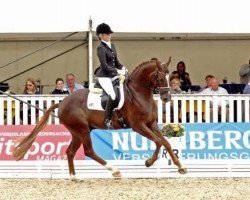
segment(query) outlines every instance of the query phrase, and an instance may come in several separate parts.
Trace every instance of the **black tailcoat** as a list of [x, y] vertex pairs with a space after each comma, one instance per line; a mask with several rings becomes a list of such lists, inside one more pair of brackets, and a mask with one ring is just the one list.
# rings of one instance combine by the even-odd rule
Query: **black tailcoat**
[[122, 69], [123, 65], [118, 61], [116, 50], [114, 45], [112, 43], [111, 46], [111, 50], [108, 45], [103, 42], [101, 42], [97, 49], [97, 55], [101, 64], [99, 68], [95, 71], [95, 76], [98, 77], [109, 77], [111, 78], [117, 75], [117, 69]]

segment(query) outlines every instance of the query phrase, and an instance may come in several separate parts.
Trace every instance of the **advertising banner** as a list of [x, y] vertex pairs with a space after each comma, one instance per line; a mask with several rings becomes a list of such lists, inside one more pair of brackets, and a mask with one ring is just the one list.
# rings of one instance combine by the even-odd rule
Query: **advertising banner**
[[[25, 156], [23, 160], [66, 160], [67, 158], [66, 154], [66, 150], [70, 143], [71, 139], [71, 135], [65, 127], [61, 125], [47, 125], [44, 130], [40, 132], [30, 149]], [[27, 135], [31, 132], [34, 126], [30, 125], [11, 125], [7, 126], [0, 126], [0, 161], [14, 160], [11, 152], [14, 145], [14, 141]], [[82, 147], [80, 147], [75, 157], [76, 160], [82, 160], [84, 157], [84, 152]]]
[[185, 159], [250, 159], [250, 127], [249, 123], [211, 123], [209, 124], [186, 124], [185, 127], [186, 132], [185, 137], [182, 138], [182, 158]]
[[[250, 159], [250, 126], [246, 123], [205, 123], [201, 124], [182, 124], [185, 128], [185, 133], [183, 137], [174, 138], [168, 139], [175, 153], [179, 158], [188, 160], [195, 159]], [[144, 160], [152, 156], [155, 149], [155, 144], [139, 134], [130, 129], [110, 130], [99, 130], [97, 129], [92, 131], [91, 136], [94, 149], [99, 156], [106, 160]], [[23, 160], [63, 160], [67, 159], [66, 154], [66, 150], [71, 140], [71, 135], [66, 128], [61, 125], [47, 125], [45, 129], [41, 132], [40, 132], [32, 146], [25, 156]], [[14, 141], [19, 138], [25, 136], [30, 133], [34, 126], [11, 126], [0, 126], [0, 161], [7, 160], [13, 160], [11, 151], [14, 145]], [[75, 160], [90, 159], [84, 156], [84, 151], [82, 145], [75, 156]], [[159, 159], [169, 159], [169, 155], [163, 146], [159, 153]]]
[[[168, 139], [171, 144], [175, 154], [182, 159], [250, 159], [250, 127], [248, 123], [207, 123], [199, 124], [183, 124], [185, 131], [184, 137]], [[107, 160], [137, 160], [142, 159], [144, 160], [151, 157], [155, 148], [155, 144], [139, 134], [134, 132], [130, 129], [123, 129], [111, 131], [97, 130], [92, 131], [92, 137], [95, 150], [100, 156]], [[169, 157], [166, 150], [162, 146], [162, 148], [159, 154], [159, 159], [168, 159]]]

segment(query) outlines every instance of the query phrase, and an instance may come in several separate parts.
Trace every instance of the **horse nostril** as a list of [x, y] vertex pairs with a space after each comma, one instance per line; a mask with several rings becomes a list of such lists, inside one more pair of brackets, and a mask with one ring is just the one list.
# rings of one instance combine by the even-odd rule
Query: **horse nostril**
[[162, 99], [165, 103], [170, 101], [171, 99], [171, 97], [165, 97]]
[[168, 100], [168, 98], [163, 98], [162, 100], [165, 104]]

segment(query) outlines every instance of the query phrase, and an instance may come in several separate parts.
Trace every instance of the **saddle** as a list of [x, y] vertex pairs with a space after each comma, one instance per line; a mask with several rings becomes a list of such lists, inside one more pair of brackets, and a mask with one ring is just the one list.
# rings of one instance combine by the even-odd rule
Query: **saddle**
[[[108, 94], [103, 90], [98, 82], [98, 80], [95, 84], [91, 84], [89, 88], [90, 91], [88, 95], [87, 102], [88, 109], [93, 110], [105, 110], [106, 104], [108, 98]], [[124, 103], [124, 94], [123, 85], [125, 78], [124, 76], [120, 76], [119, 79], [117, 79], [112, 82], [113, 84], [114, 91], [116, 95], [116, 98], [113, 103], [114, 105], [114, 109], [117, 110], [121, 109]]]

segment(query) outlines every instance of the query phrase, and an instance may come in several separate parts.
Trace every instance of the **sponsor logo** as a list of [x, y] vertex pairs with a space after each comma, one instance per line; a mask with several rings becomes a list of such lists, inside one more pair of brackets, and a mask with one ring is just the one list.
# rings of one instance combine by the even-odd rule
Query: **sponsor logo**
[[189, 131], [183, 138], [184, 140], [182, 144], [182, 157], [186, 159], [250, 159], [250, 130], [243, 131], [233, 130], [215, 130], [213, 131]]
[[[40, 132], [35, 141], [22, 160], [67, 160], [66, 152], [71, 140], [71, 134], [61, 125], [48, 125], [43, 132]], [[12, 151], [15, 144], [15, 140], [21, 137], [28, 135], [33, 128], [33, 126], [17, 126], [5, 126], [0, 133], [0, 160], [13, 160]], [[84, 152], [82, 148], [81, 147], [74, 158], [81, 161], [84, 157]]]

